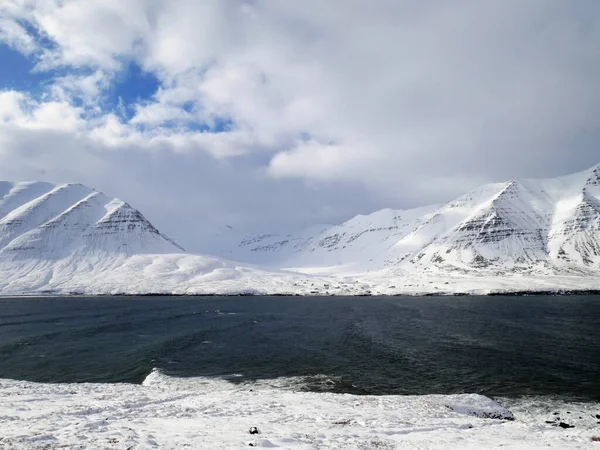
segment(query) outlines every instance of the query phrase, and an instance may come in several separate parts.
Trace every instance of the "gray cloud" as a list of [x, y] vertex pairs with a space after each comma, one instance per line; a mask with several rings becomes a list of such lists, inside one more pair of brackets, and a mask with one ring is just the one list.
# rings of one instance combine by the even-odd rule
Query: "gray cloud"
[[[447, 200], [482, 183], [526, 176], [555, 176], [584, 169], [600, 161], [600, 4], [594, 0], [474, 1], [470, 0], [419, 2], [393, 0], [328, 2], [312, 0], [280, 2], [252, 1], [76, 1], [19, 7], [19, 1], [6, 10], [20, 23], [27, 21], [57, 44], [38, 53], [42, 62], [104, 71], [103, 83], [120, 70], [123, 61], [134, 60], [161, 79], [161, 89], [152, 100], [137, 106], [138, 114], [129, 122], [119, 123], [111, 138], [95, 139], [109, 111], [96, 112], [85, 128], [59, 133], [7, 119], [0, 131], [0, 176], [7, 178], [41, 178], [81, 181], [130, 201], [186, 246], [201, 247], [203, 234], [225, 223], [248, 229], [300, 228], [315, 223], [336, 221], [383, 207], [410, 207]], [[217, 135], [189, 132], [188, 121], [211, 123], [222, 117], [233, 121], [233, 130]], [[103, 85], [96, 90], [89, 79], [85, 83], [87, 95], [102, 95]], [[28, 42], [21, 29], [12, 42]], [[182, 129], [170, 129], [167, 123], [179, 123]], [[144, 123], [153, 131], [139, 132]]]
[[140, 210], [159, 228], [193, 250], [213, 250], [210, 237], [228, 224], [238, 230], [275, 231], [280, 228], [291, 229], [316, 223], [334, 223], [359, 211], [370, 211], [373, 199], [357, 184], [331, 184], [326, 182], [306, 183], [296, 180], [274, 180], [265, 171], [215, 159], [204, 151], [177, 153], [165, 143], [149, 147], [133, 146], [108, 150], [102, 145], [86, 137], [76, 137], [72, 133], [47, 130], [17, 130], [0, 127], [0, 177], [9, 180], [42, 180], [56, 183], [79, 182], [92, 186], [108, 195], [122, 198]]

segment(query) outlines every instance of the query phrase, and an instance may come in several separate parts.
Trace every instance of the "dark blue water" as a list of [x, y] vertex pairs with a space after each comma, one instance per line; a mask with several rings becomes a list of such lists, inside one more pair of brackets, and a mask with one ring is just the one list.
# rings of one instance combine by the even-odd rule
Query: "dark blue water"
[[[306, 377], [305, 389], [364, 394], [413, 394], [474, 392], [493, 396], [552, 395], [581, 400], [600, 400], [600, 296], [541, 296], [537, 297], [452, 297], [340, 298], [264, 297], [136, 297], [0, 299], [0, 378], [50, 382], [141, 382], [155, 367], [169, 375], [181, 377], [241, 374], [236, 380], [299, 376]], [[331, 380], [325, 383], [319, 375], [325, 375]]]

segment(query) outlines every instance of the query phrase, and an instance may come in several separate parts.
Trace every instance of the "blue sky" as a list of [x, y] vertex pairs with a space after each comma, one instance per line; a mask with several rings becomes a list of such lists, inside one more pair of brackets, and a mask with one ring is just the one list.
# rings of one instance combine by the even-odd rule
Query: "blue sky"
[[127, 200], [188, 248], [202, 247], [204, 236], [226, 224], [245, 230], [301, 229], [316, 223], [334, 223], [384, 207], [407, 208], [446, 201], [484, 183], [523, 177], [549, 177], [579, 171], [600, 162], [600, 26], [600, 3], [595, 0], [568, 2], [560, 0], [464, 0], [422, 3], [405, 0], [326, 2], [311, 0], [279, 2], [231, 0], [126, 1], [120, 0], [0, 1], [0, 179], [42, 179], [54, 182], [80, 182]]
[[115, 108], [122, 102], [125, 105], [127, 114], [129, 118], [133, 115], [132, 105], [149, 101], [156, 92], [160, 85], [160, 81], [151, 73], [145, 71], [138, 65], [134, 62], [129, 62], [125, 66], [116, 76], [110, 86], [105, 92], [108, 107]]
[[[101, 106], [103, 112], [113, 112], [126, 121], [131, 119], [135, 116], [137, 106], [150, 103], [161, 86], [161, 81], [150, 71], [144, 70], [134, 59], [121, 62], [119, 69], [113, 73], [99, 95], [94, 99], [96, 105]], [[93, 74], [93, 70], [86, 68], [55, 67], [47, 70], [38, 66], [38, 56], [25, 54], [4, 44], [0, 44], [0, 88], [4, 90], [11, 90], [25, 92], [37, 99], [43, 99], [48, 95], [48, 91], [56, 79], [69, 75], [88, 76]], [[185, 129], [194, 132], [205, 132], [218, 133], [228, 131], [235, 127], [232, 118], [219, 116], [213, 116], [207, 121], [196, 120], [186, 121]], [[192, 101], [180, 105], [182, 110], [191, 113], [197, 105]], [[73, 96], [72, 104], [80, 106], [82, 102], [78, 96]], [[168, 120], [162, 124], [167, 127], [177, 125]]]
[[0, 44], [0, 86], [4, 89], [12, 89], [20, 91], [25, 91], [33, 93], [41, 93], [43, 90], [43, 86], [52, 80], [54, 74], [46, 72], [35, 72], [34, 69], [36, 62], [34, 58], [23, 54], [15, 50], [4, 44]]
[[[37, 55], [26, 55], [4, 44], [0, 44], [0, 87], [4, 90], [24, 91], [36, 97], [43, 96], [49, 87], [56, 78], [70, 74], [86, 75], [91, 73], [90, 69], [58, 67], [47, 70], [36, 68], [38, 61]], [[160, 86], [160, 82], [154, 74], [144, 70], [134, 61], [128, 61], [114, 74], [109, 84], [98, 99], [105, 109], [117, 111], [120, 104], [124, 105], [127, 118], [131, 118], [134, 112], [133, 107], [137, 104], [149, 101]]]

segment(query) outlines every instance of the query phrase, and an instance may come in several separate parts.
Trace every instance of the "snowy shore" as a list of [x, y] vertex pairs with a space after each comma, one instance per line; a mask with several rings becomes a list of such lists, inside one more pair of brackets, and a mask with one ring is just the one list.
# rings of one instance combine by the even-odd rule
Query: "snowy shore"
[[[306, 449], [441, 449], [454, 448], [471, 449], [492, 448], [525, 449], [540, 448], [573, 449], [600, 448], [600, 444], [591, 440], [600, 434], [600, 403], [564, 403], [558, 400], [535, 398], [516, 400], [499, 400], [509, 409], [483, 396], [473, 394], [412, 396], [357, 396], [341, 394], [298, 392], [302, 379], [286, 379], [234, 384], [225, 380], [204, 378], [176, 379], [153, 371], [142, 385], [118, 384], [44, 384], [0, 379], [0, 449], [234, 449], [259, 447]], [[257, 427], [261, 434], [249, 434], [250, 427]], [[561, 421], [574, 427], [565, 429], [558, 426]]]
[[24, 262], [20, 264], [0, 262], [0, 296], [45, 295], [293, 295], [311, 296], [404, 295], [485, 295], [489, 294], [586, 292], [593, 293], [600, 291], [600, 278], [589, 274], [575, 274], [567, 275], [536, 273], [499, 275], [492, 273], [470, 274], [448, 273], [437, 270], [426, 270], [417, 273], [399, 272], [392, 275], [386, 271], [349, 274], [315, 274], [290, 271], [267, 271], [256, 267], [250, 268], [218, 259], [193, 255], [138, 255], [118, 261], [108, 269], [91, 265], [85, 260], [61, 264], [59, 267], [42, 261]]

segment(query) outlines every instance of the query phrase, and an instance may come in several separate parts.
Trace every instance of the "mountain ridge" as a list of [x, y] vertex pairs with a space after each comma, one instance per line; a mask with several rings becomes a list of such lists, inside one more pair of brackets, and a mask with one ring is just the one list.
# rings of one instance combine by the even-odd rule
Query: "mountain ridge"
[[[227, 257], [243, 261], [269, 263], [273, 261], [297, 269], [307, 266], [331, 269], [331, 263], [336, 263], [336, 258], [329, 255], [333, 250], [347, 257], [344, 266], [367, 271], [374, 271], [393, 266], [417, 266], [421, 268], [435, 266], [448, 270], [466, 270], [479, 271], [488, 267], [517, 272], [537, 266], [553, 271], [600, 271], [600, 164], [581, 172], [552, 179], [519, 179], [484, 185], [442, 205], [408, 210], [381, 210], [365, 216], [359, 215], [343, 223], [320, 231], [316, 234], [260, 235], [244, 239], [243, 244], [228, 250]], [[352, 242], [375, 231], [381, 231], [376, 237], [357, 246]], [[386, 217], [373, 228], [371, 217]], [[272, 260], [268, 257], [269, 253], [278, 255]], [[347, 248], [352, 246], [356, 247], [354, 254]], [[309, 257], [308, 252], [319, 256], [314, 258]], [[282, 256], [282, 249], [287, 249], [288, 253]], [[256, 258], [254, 254], [262, 254], [263, 258]]]
[[600, 164], [582, 172], [552, 179], [524, 179], [483, 185], [443, 204], [405, 210], [384, 209], [367, 215], [358, 215], [338, 225], [316, 225], [301, 232], [284, 234], [268, 233], [247, 235], [225, 225], [213, 241], [221, 251], [215, 256], [188, 253], [177, 243], [160, 232], [137, 210], [127, 203], [80, 184], [71, 183], [58, 185], [42, 182], [0, 182], [0, 295], [45, 294], [219, 294], [377, 295], [579, 291], [600, 289]]
[[120, 199], [111, 199], [102, 193], [77, 183], [70, 183], [54, 185], [47, 183], [26, 182], [22, 183], [3, 183], [4, 196], [0, 201], [0, 258], [20, 252], [33, 251], [32, 257], [47, 257], [49, 253], [75, 245], [85, 246], [99, 250], [130, 254], [142, 252], [157, 253], [184, 251], [181, 247], [169, 238], [161, 234], [142, 214]]

